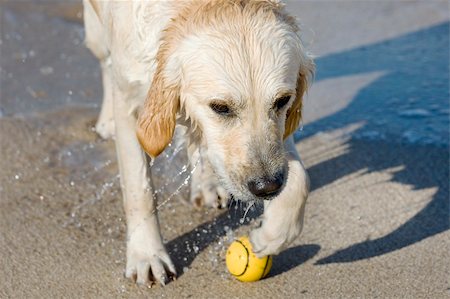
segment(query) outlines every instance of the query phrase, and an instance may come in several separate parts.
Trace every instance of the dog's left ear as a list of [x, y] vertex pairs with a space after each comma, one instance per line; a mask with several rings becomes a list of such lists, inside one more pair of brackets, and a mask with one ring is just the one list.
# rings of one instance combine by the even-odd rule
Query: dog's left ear
[[287, 112], [287, 115], [285, 125], [284, 139], [285, 139], [295, 132], [299, 126], [302, 115], [302, 111], [303, 97], [308, 87], [309, 81], [313, 76], [315, 67], [314, 62], [308, 57], [306, 65], [302, 67], [298, 75], [297, 80], [296, 93], [294, 102]]
[[139, 113], [137, 125], [137, 137], [142, 147], [148, 155], [154, 158], [160, 154], [170, 142], [173, 136], [176, 124], [176, 115], [179, 105], [180, 89], [177, 83], [169, 83], [164, 73], [165, 71], [167, 57], [160, 47], [160, 55], [157, 55], [158, 61], [158, 66], [153, 78], [153, 80], [143, 107]]

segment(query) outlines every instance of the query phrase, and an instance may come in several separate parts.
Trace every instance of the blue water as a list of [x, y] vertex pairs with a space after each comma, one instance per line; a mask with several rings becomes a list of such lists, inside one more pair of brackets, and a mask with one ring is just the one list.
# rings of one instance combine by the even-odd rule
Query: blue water
[[386, 139], [390, 141], [412, 144], [431, 144], [441, 146], [449, 146], [449, 22], [441, 24], [392, 39], [321, 57], [316, 60], [317, 65], [316, 82], [327, 79], [374, 72], [384, 72], [382, 76], [358, 92], [347, 107], [334, 114], [307, 124], [302, 132], [297, 132], [296, 137], [307, 136], [322, 132], [341, 128], [351, 124], [360, 123], [365, 123], [352, 137], [358, 139]]

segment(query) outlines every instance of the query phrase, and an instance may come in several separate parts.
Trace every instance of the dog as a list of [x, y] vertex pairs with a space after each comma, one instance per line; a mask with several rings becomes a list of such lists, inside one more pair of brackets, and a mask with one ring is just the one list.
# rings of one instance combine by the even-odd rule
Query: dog
[[261, 256], [277, 253], [285, 249], [302, 231], [305, 206], [309, 190], [309, 179], [295, 146], [292, 135], [301, 121], [302, 98], [314, 73], [314, 62], [303, 46], [296, 20], [286, 12], [284, 5], [275, 0], [123, 1], [84, 0], [84, 20], [87, 46], [100, 61], [104, 93], [102, 107], [95, 129], [101, 137], [115, 139], [127, 225], [127, 258], [125, 276], [134, 279], [140, 284], [149, 284], [155, 279], [164, 285], [168, 282], [168, 275], [175, 275], [176, 271], [162, 241], [151, 185], [149, 159], [157, 157], [171, 141], [177, 123], [186, 127], [189, 141], [188, 151], [191, 163], [200, 161], [193, 174], [190, 198], [195, 205], [220, 206], [232, 196], [238, 200], [264, 202], [264, 211], [261, 226], [250, 232], [250, 239], [256, 255]]

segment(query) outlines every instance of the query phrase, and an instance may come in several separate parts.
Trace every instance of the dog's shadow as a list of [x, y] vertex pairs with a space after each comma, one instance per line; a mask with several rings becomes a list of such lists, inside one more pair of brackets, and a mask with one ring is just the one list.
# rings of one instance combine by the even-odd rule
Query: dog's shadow
[[[246, 225], [259, 217], [262, 213], [262, 208], [258, 208], [250, 209], [245, 218], [241, 216], [245, 214], [244, 207], [238, 207], [225, 211], [210, 221], [205, 222], [194, 229], [174, 239], [167, 243], [167, 248], [177, 269], [178, 276], [183, 275], [183, 270], [191, 265], [197, 256], [209, 246], [220, 241], [220, 239], [228, 234], [235, 235], [234, 231], [242, 225]], [[301, 245], [286, 250], [274, 257], [273, 268], [269, 276], [275, 276], [288, 271], [302, 264], [317, 254], [320, 248], [319, 245], [311, 244], [313, 245]], [[225, 250], [227, 244], [222, 244], [212, 250]], [[221, 254], [216, 251], [216, 255]]]
[[283, 273], [288, 271], [304, 263], [315, 256], [320, 250], [320, 246], [316, 244], [308, 244], [304, 245], [301, 245], [294, 247], [288, 249], [273, 257], [273, 266], [271, 271], [268, 277], [276, 276]]
[[190, 266], [197, 256], [209, 246], [217, 242], [228, 233], [234, 233], [235, 230], [242, 225], [244, 225], [257, 218], [261, 213], [260, 209], [255, 208], [250, 210], [243, 220], [244, 211], [243, 208], [237, 206], [223, 212], [211, 220], [201, 224], [192, 230], [177, 237], [166, 244], [167, 249], [177, 269], [176, 269], [179, 276], [183, 275], [183, 269]]

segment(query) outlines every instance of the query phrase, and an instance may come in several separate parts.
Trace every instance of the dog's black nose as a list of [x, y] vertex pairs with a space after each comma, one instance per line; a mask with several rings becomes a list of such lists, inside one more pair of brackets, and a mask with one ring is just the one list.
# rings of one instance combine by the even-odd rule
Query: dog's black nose
[[283, 185], [284, 179], [284, 174], [282, 172], [272, 177], [265, 177], [254, 180], [249, 181], [247, 185], [251, 193], [258, 197], [268, 197], [273, 196], [278, 194], [280, 190]]

